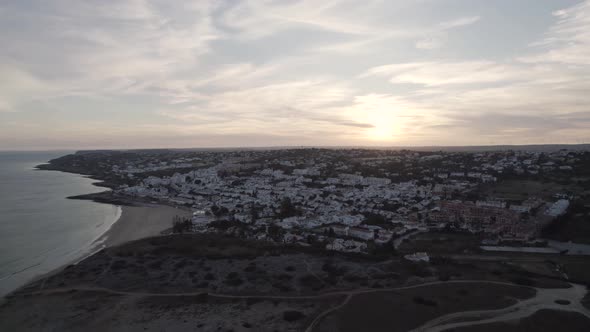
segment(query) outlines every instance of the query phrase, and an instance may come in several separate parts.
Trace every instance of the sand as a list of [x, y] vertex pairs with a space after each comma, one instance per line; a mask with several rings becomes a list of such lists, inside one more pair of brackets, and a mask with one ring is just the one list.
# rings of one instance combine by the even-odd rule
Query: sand
[[191, 217], [191, 212], [181, 209], [163, 205], [154, 205], [130, 206], [122, 206], [122, 212], [120, 217], [113, 225], [97, 242], [103, 244], [108, 247], [119, 245], [126, 242], [148, 237], [160, 235], [162, 231], [166, 230], [172, 227], [172, 221], [175, 216], [186, 217]]

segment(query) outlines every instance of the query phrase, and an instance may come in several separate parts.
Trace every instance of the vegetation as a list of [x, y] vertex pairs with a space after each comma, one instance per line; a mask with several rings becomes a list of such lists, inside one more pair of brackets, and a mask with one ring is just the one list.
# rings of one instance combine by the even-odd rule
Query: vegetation
[[190, 232], [192, 229], [192, 222], [190, 218], [186, 218], [186, 217], [182, 218], [178, 216], [174, 216], [172, 224], [173, 222], [172, 232], [175, 233], [179, 233]]
[[562, 241], [571, 241], [581, 243], [590, 243], [590, 223], [587, 221], [590, 216], [590, 207], [581, 199], [577, 199], [572, 201], [567, 213], [556, 218], [542, 230], [542, 237]]
[[290, 198], [286, 197], [281, 202], [279, 210], [278, 217], [281, 219], [287, 218], [295, 216], [299, 216], [302, 214], [301, 210], [296, 207], [292, 202]]
[[298, 311], [285, 311], [283, 314], [283, 318], [285, 321], [292, 322], [304, 318], [305, 316], [302, 312]]
[[390, 225], [391, 223], [382, 215], [377, 213], [368, 212], [364, 213], [364, 223], [368, 225]]

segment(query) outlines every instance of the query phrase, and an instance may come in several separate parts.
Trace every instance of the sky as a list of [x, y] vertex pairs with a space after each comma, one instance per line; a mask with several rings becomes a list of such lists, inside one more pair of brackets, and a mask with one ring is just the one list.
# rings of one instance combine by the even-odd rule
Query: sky
[[590, 0], [323, 0], [206, 0], [184, 1], [150, 0], [6, 0], [0, 2], [0, 150], [127, 148], [313, 146], [413, 146], [590, 143]]

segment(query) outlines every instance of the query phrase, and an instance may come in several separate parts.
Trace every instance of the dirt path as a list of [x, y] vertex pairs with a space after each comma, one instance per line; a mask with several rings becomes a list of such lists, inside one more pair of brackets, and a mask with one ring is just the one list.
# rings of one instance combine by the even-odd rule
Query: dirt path
[[326, 310], [318, 315], [311, 323], [305, 331], [306, 332], [311, 332], [316, 325], [326, 316], [332, 313], [333, 312], [338, 310], [348, 304], [351, 299], [352, 299], [353, 295], [354, 294], [348, 294], [342, 303], [332, 308]]
[[[515, 305], [505, 308], [496, 310], [472, 311], [460, 312], [442, 316], [426, 323], [413, 331], [443, 331], [451, 328], [510, 320], [526, 317], [541, 309], [554, 309], [578, 312], [590, 318], [590, 311], [580, 303], [586, 292], [585, 286], [572, 284], [572, 288], [562, 289], [545, 289], [529, 287], [537, 291], [536, 296], [530, 299], [520, 301]], [[336, 296], [346, 296], [342, 303], [326, 310], [319, 314], [304, 331], [311, 332], [320, 323], [322, 319], [347, 305], [354, 296], [360, 294], [405, 290], [443, 284], [460, 284], [471, 283], [490, 284], [520, 287], [525, 287], [506, 282], [482, 280], [454, 280], [452, 281], [439, 281], [393, 288], [373, 289], [361, 289], [345, 291], [336, 291], [317, 295], [289, 296], [255, 295], [236, 295], [199, 292], [167, 293], [161, 293], [126, 291], [119, 291], [106, 288], [85, 286], [79, 287], [66, 287], [41, 290], [24, 294], [31, 295], [47, 295], [65, 293], [73, 291], [89, 291], [104, 292], [117, 295], [155, 297], [180, 297], [195, 296], [205, 294], [212, 297], [232, 299], [299, 300], [321, 299]], [[555, 300], [566, 300], [571, 303], [567, 305], [557, 304]], [[452, 322], [460, 319], [471, 319], [474, 321], [464, 322]]]
[[[580, 285], [572, 285], [572, 288], [562, 289], [537, 289], [537, 293], [535, 297], [525, 300], [518, 301], [518, 303], [506, 308], [495, 310], [468, 311], [449, 314], [430, 321], [411, 332], [433, 331], [437, 332], [460, 327], [492, 323], [519, 319], [527, 317], [542, 309], [563, 310], [577, 312], [589, 318], [590, 318], [590, 310], [587, 309], [580, 303], [586, 293], [585, 287]], [[559, 304], [555, 301], [562, 301], [564, 300], [569, 301], [569, 304]], [[459, 320], [470, 320], [468, 321], [457, 321]]]
[[[480, 283], [493, 284], [518, 287], [528, 287], [505, 282], [482, 280], [454, 280], [450, 281], [438, 281], [412, 285], [392, 288], [346, 290], [323, 293], [318, 295], [286, 296], [258, 295], [235, 295], [215, 293], [209, 293], [201, 291], [176, 293], [157, 293], [149, 292], [121, 291], [100, 287], [85, 286], [73, 287], [62, 287], [23, 293], [20, 295], [47, 295], [63, 293], [74, 291], [91, 291], [104, 292], [112, 294], [125, 295], [135, 295], [161, 297], [172, 296], [193, 296], [205, 294], [209, 296], [223, 298], [246, 299], [315, 299], [341, 295], [353, 295], [369, 293], [384, 292], [412, 289], [429, 286], [443, 284]], [[528, 288], [537, 289], [533, 287]]]

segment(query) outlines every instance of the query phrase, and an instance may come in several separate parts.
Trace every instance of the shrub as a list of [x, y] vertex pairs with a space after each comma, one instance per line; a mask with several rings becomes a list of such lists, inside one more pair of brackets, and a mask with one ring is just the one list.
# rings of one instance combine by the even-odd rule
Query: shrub
[[302, 312], [298, 311], [285, 311], [283, 314], [283, 319], [288, 322], [291, 322], [299, 320], [305, 317], [305, 316]]
[[519, 285], [528, 286], [533, 286], [535, 283], [535, 281], [529, 278], [527, 278], [523, 277], [513, 278], [512, 282]]
[[242, 284], [243, 282], [244, 281], [240, 278], [238, 273], [236, 272], [230, 272], [226, 277], [226, 278], [224, 281], [225, 284], [232, 286], [238, 286]]
[[437, 304], [435, 301], [429, 300], [419, 296], [417, 296], [413, 298], [413, 301], [417, 304], [425, 305], [430, 306], [437, 306]]

